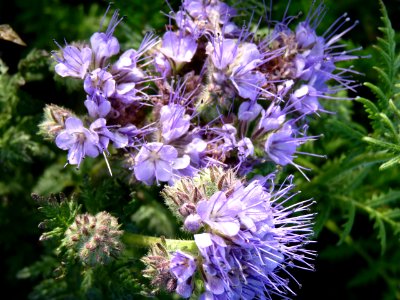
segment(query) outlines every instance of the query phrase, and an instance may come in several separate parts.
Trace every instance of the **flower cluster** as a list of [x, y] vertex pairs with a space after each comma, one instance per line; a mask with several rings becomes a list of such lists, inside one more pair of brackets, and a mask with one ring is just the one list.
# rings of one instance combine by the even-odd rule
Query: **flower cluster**
[[[263, 163], [283, 166], [291, 164], [303, 173], [304, 168], [295, 162], [299, 146], [319, 136], [307, 136], [308, 116], [324, 112], [320, 99], [338, 99], [333, 95], [341, 89], [353, 89], [356, 83], [347, 76], [355, 71], [336, 67], [336, 62], [358, 58], [335, 43], [355, 25], [339, 30], [349, 19], [345, 16], [339, 19], [320, 37], [315, 31], [324, 13], [323, 4], [313, 7], [305, 20], [291, 30], [288, 18], [276, 23], [268, 35], [260, 35], [247, 29], [236, 26], [233, 19], [237, 14], [236, 10], [219, 1], [184, 0], [179, 11], [170, 13], [170, 22], [175, 22], [160, 39], [151, 32], [145, 36], [139, 48], [120, 52], [120, 46], [114, 32], [119, 22], [118, 11], [114, 13], [105, 32], [95, 32], [88, 43], [66, 45], [53, 55], [57, 63], [55, 70], [61, 76], [73, 77], [82, 81], [86, 97], [83, 103], [87, 109], [87, 116], [79, 117], [72, 114], [53, 117], [63, 109], [52, 105], [42, 127], [51, 133], [58, 147], [68, 151], [68, 164], [79, 165], [86, 156], [95, 157], [103, 153], [105, 157], [111, 146], [122, 151], [112, 151], [121, 158], [137, 180], [149, 185], [162, 182], [172, 184], [184, 176], [195, 176], [203, 167], [216, 166], [238, 169], [239, 174], [246, 175], [257, 164]], [[54, 123], [54, 119], [64, 118], [61, 123]], [[330, 87], [329, 82], [339, 85]]]
[[[46, 137], [53, 139], [58, 147], [68, 151], [68, 163], [79, 166], [85, 157], [112, 154], [123, 161], [135, 179], [147, 185], [166, 183], [163, 194], [167, 204], [183, 224], [183, 230], [194, 235], [195, 250], [167, 249], [160, 244], [143, 259], [147, 266], [145, 274], [156, 288], [160, 287], [188, 298], [200, 291], [202, 299], [271, 299], [272, 295], [294, 294], [286, 279], [290, 268], [314, 269], [310, 261], [315, 253], [303, 247], [311, 238], [313, 213], [308, 213], [311, 201], [293, 202], [293, 177], [289, 176], [281, 186], [275, 186], [275, 173], [247, 182], [241, 178], [264, 164], [271, 169], [278, 169], [282, 166], [293, 165], [305, 176], [306, 168], [295, 163], [301, 145], [318, 137], [307, 134], [310, 118], [326, 111], [320, 101], [324, 99], [351, 99], [334, 96], [341, 90], [353, 90], [357, 83], [348, 76], [355, 72], [350, 68], [337, 67], [337, 63], [358, 58], [337, 42], [356, 25], [346, 26], [347, 16], [342, 16], [322, 35], [317, 35], [317, 28], [325, 12], [323, 4], [313, 6], [303, 22], [292, 26], [294, 18], [286, 17], [280, 22], [268, 22], [268, 35], [249, 30], [262, 25], [238, 27], [235, 23], [237, 10], [218, 0], [183, 0], [180, 9], [169, 13], [170, 24], [162, 38], [150, 33], [145, 36], [139, 48], [122, 51], [113, 31], [122, 20], [115, 11], [106, 30], [94, 33], [88, 43], [66, 45], [52, 55], [56, 61], [55, 72], [61, 76], [81, 80], [86, 97], [82, 102], [88, 113], [80, 117], [67, 109], [53, 105], [47, 107], [41, 130]], [[85, 214], [68, 231], [69, 245], [80, 246], [82, 259], [89, 264], [120, 248], [99, 248], [80, 227], [93, 221]], [[113, 237], [105, 240], [112, 243], [119, 231], [115, 228]]]
[[314, 269], [310, 262], [314, 254], [313, 251], [303, 248], [313, 233], [312, 227], [313, 213], [307, 213], [311, 201], [298, 202], [285, 208], [281, 204], [291, 201], [294, 194], [289, 195], [293, 186], [291, 177], [277, 189], [274, 185], [274, 174], [256, 179], [248, 183], [236, 178], [232, 171], [226, 172], [219, 168], [203, 170], [197, 177], [179, 180], [173, 187], [166, 187], [163, 193], [171, 209], [183, 220], [183, 229], [194, 234], [194, 240], [198, 249], [198, 253], [186, 253], [182, 251], [175, 251], [171, 254], [169, 269], [176, 279], [176, 292], [185, 298], [190, 298], [195, 287], [195, 276], [199, 275], [205, 286], [201, 299], [269, 299], [274, 294], [293, 293], [285, 279], [280, 276], [289, 272], [290, 268], [299, 267], [306, 269]]
[[94, 266], [98, 264], [104, 264], [108, 263], [121, 252], [123, 246], [120, 240], [122, 233], [119, 229], [120, 225], [118, 223], [117, 219], [106, 212], [100, 212], [94, 216], [87, 214], [77, 215], [74, 221], [65, 233], [63, 244], [74, 251], [83, 263], [89, 265]]

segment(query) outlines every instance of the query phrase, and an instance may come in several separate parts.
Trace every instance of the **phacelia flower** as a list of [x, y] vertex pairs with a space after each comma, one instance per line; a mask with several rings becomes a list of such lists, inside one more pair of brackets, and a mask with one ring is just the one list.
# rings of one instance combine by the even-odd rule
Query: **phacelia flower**
[[170, 266], [171, 270], [178, 282], [184, 282], [181, 295], [187, 298], [193, 288], [191, 279], [197, 271], [204, 284], [204, 292], [200, 299], [270, 299], [273, 294], [285, 295], [292, 292], [287, 279], [281, 277], [292, 268], [298, 267], [306, 269], [314, 269], [310, 262], [315, 253], [304, 248], [312, 234], [313, 213], [307, 213], [312, 202], [308, 201], [298, 202], [287, 207], [283, 205], [294, 196], [289, 193], [294, 187], [292, 183], [293, 177], [289, 176], [286, 182], [275, 189], [274, 174], [257, 178], [248, 183], [236, 178], [232, 170], [224, 171], [218, 168], [210, 168], [202, 171], [198, 176], [177, 181], [175, 186], [166, 187], [163, 194], [168, 205], [184, 222], [184, 229], [194, 233], [194, 240], [198, 250], [197, 256], [193, 251], [189, 253], [174, 251]]
[[101, 67], [106, 65], [109, 58], [117, 54], [120, 50], [120, 46], [117, 38], [113, 36], [114, 31], [116, 27], [123, 18], [118, 18], [118, 10], [116, 10], [113, 15], [106, 31], [107, 32], [96, 32], [91, 36], [90, 41], [91, 46], [94, 56], [95, 67]]
[[73, 165], [77, 165], [79, 166], [82, 160], [86, 156], [95, 157], [99, 155], [101, 148], [99, 144], [99, 137], [97, 133], [84, 127], [82, 121], [75, 117], [69, 117], [65, 122], [65, 128], [57, 136], [55, 140], [56, 145], [61, 149], [68, 150], [68, 163]]
[[189, 157], [185, 158], [178, 158], [178, 151], [172, 146], [163, 144], [163, 143], [154, 142], [150, 143], [144, 144], [135, 158], [134, 172], [137, 179], [147, 184], [152, 184], [156, 179], [156, 182], [167, 182], [173, 179], [173, 169], [184, 169], [189, 165], [190, 161]]
[[193, 291], [193, 286], [192, 277], [196, 270], [197, 266], [194, 257], [190, 255], [178, 250], [178, 251], [174, 252], [170, 264], [170, 270], [173, 275], [177, 278], [177, 283], [176, 292], [180, 295], [185, 298], [189, 298]]
[[89, 47], [85, 46], [78, 47], [71, 45], [67, 45], [63, 48], [60, 46], [61, 54], [63, 55], [59, 56], [55, 51], [53, 55], [58, 63], [55, 67], [56, 73], [63, 77], [74, 77], [82, 79], [85, 77], [91, 63], [92, 59], [92, 51]]

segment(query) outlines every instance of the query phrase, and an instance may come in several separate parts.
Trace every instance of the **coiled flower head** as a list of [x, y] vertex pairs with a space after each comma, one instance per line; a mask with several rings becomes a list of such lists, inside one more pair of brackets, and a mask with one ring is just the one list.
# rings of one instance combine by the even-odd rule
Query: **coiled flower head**
[[187, 299], [196, 288], [194, 280], [198, 273], [204, 284], [204, 292], [199, 299], [271, 299], [272, 294], [285, 295], [289, 293], [294, 294], [285, 276], [291, 268], [313, 269], [311, 262], [314, 252], [304, 247], [313, 233], [311, 226], [314, 214], [307, 212], [312, 204], [310, 200], [302, 201], [288, 205], [294, 195], [289, 192], [293, 189], [293, 176], [289, 176], [279, 188], [274, 187], [275, 174], [254, 179], [248, 183], [236, 177], [234, 171], [217, 168], [203, 170], [197, 177], [179, 180], [173, 187], [166, 187], [163, 194], [169, 206], [184, 221], [183, 229], [193, 233], [197, 251], [186, 252], [173, 250], [171, 257], [170, 271], [177, 280], [176, 292]]
[[119, 255], [122, 249], [122, 243], [120, 239], [122, 232], [119, 228], [120, 226], [118, 223], [117, 219], [106, 212], [100, 212], [93, 216], [88, 213], [77, 215], [74, 221], [65, 233], [64, 241], [63, 242], [66, 247], [73, 249], [83, 263], [92, 266], [100, 264], [106, 264], [110, 262]]

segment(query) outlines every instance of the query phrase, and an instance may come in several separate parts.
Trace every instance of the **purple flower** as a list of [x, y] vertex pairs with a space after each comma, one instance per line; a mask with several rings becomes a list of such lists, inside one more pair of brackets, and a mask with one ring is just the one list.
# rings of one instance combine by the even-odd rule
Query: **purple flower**
[[177, 67], [183, 63], [191, 61], [197, 49], [197, 45], [196, 40], [193, 36], [189, 35], [185, 36], [182, 32], [176, 33], [171, 31], [167, 31], [164, 35], [162, 41], [162, 46], [160, 50], [164, 55], [172, 60], [177, 66]]
[[291, 95], [290, 100], [294, 105], [297, 110], [298, 111], [304, 114], [310, 114], [315, 113], [320, 110], [322, 109], [321, 106], [318, 101], [317, 92], [315, 88], [311, 86], [305, 85], [303, 85], [299, 88]]
[[83, 79], [88, 71], [91, 62], [92, 56], [92, 50], [89, 48], [84, 46], [80, 48], [73, 46], [67, 45], [64, 49], [59, 46], [62, 51], [62, 57], [59, 57], [55, 52], [54, 55], [55, 58], [58, 63], [55, 67], [56, 73], [63, 77], [67, 77], [68, 76]]
[[260, 113], [262, 110], [262, 106], [255, 101], [245, 101], [247, 102], [243, 102], [239, 107], [238, 116], [238, 120], [250, 122], [257, 118], [257, 117]]
[[195, 242], [201, 254], [203, 261], [202, 267], [205, 277], [204, 279], [206, 291], [215, 295], [221, 295], [230, 292], [225, 290], [229, 288], [229, 284], [226, 280], [230, 271], [232, 269], [228, 261], [229, 257], [227, 255], [227, 244], [220, 236], [208, 233], [203, 233], [194, 235]]
[[105, 67], [108, 59], [112, 56], [117, 54], [120, 50], [120, 46], [118, 40], [113, 35], [114, 31], [116, 27], [122, 19], [118, 19], [118, 10], [114, 12], [108, 27], [105, 33], [103, 32], [97, 32], [92, 35], [90, 39], [91, 47], [95, 56], [95, 66], [100, 68]]
[[239, 96], [243, 98], [255, 101], [261, 90], [263, 85], [266, 83], [265, 75], [255, 69], [263, 63], [263, 58], [256, 45], [252, 43], [247, 43], [230, 39], [224, 39], [220, 37], [216, 37], [206, 46], [206, 52], [210, 57], [217, 70], [212, 74], [213, 78], [217, 84], [223, 87], [229, 83], [235, 88]]
[[104, 151], [108, 148], [109, 141], [110, 139], [114, 139], [114, 135], [110, 132], [106, 125], [106, 121], [104, 118], [100, 118], [96, 120], [90, 125], [90, 130], [93, 132], [97, 133], [97, 134], [99, 138], [99, 146], [103, 152]]
[[169, 181], [172, 176], [172, 169], [171, 162], [177, 158], [178, 154], [177, 150], [171, 146], [153, 142], [143, 145], [138, 154], [136, 155], [135, 160], [134, 172], [137, 179], [144, 182], [148, 184], [152, 184], [155, 178], [157, 182], [162, 181]]
[[160, 124], [162, 128], [162, 136], [165, 142], [168, 143], [181, 137], [188, 132], [190, 125], [190, 116], [186, 114], [185, 107], [177, 104], [170, 104], [162, 107], [160, 113]]
[[198, 137], [194, 137], [190, 143], [186, 145], [185, 150], [184, 149], [185, 154], [189, 155], [191, 162], [191, 164], [196, 165], [194, 166], [200, 167], [201, 165], [201, 161], [204, 153], [207, 147], [207, 142]]
[[262, 116], [260, 120], [259, 126], [263, 131], [267, 132], [278, 129], [285, 122], [286, 114], [282, 111], [281, 110], [280, 106], [276, 105], [272, 102], [266, 111], [262, 110]]
[[138, 102], [143, 99], [143, 97], [145, 94], [141, 92], [142, 88], [138, 87], [138, 85], [134, 82], [131, 82], [127, 83], [120, 83], [116, 85], [115, 92], [112, 97], [115, 98], [119, 100], [125, 105], [129, 105], [135, 102]]
[[193, 17], [197, 19], [206, 20], [211, 21], [211, 24], [223, 23], [228, 21], [232, 17], [236, 15], [236, 10], [230, 7], [225, 3], [218, 1], [213, 1], [191, 0], [184, 0], [183, 3], [183, 8]]
[[313, 46], [317, 41], [317, 36], [315, 30], [311, 28], [309, 23], [305, 22], [300, 22], [296, 28], [295, 32], [296, 40], [298, 44], [299, 47], [304, 48], [309, 48]]
[[91, 96], [87, 96], [87, 100], [84, 101], [84, 104], [88, 111], [89, 116], [93, 118], [104, 117], [106, 117], [111, 110], [111, 105], [110, 101], [107, 100], [98, 93], [96, 93]]
[[259, 51], [256, 45], [251, 43], [242, 43], [239, 48], [239, 52], [235, 61], [232, 67], [232, 72], [230, 76], [230, 80], [237, 90], [239, 95], [245, 99], [249, 99], [254, 101], [260, 92], [260, 90], [266, 81], [265, 76], [261, 72], [253, 70], [261, 64], [262, 60], [262, 56]]
[[237, 143], [238, 153], [238, 155], [240, 160], [244, 160], [248, 157], [253, 155], [254, 153], [254, 147], [252, 141], [248, 138], [246, 137], [242, 139]]
[[236, 217], [241, 210], [242, 209], [241, 204], [236, 201], [228, 201], [225, 193], [221, 192], [216, 192], [207, 200], [203, 200], [199, 202], [196, 208], [198, 214], [203, 222], [210, 226], [212, 230], [228, 236], [232, 236], [236, 235], [239, 231], [240, 227], [239, 221]]
[[65, 129], [60, 132], [57, 136], [55, 142], [58, 147], [64, 150], [68, 150], [68, 163], [73, 165], [77, 165], [79, 166], [82, 160], [86, 156], [94, 157], [98, 156], [101, 151], [101, 148], [99, 142], [99, 137], [97, 133], [84, 127], [82, 122], [80, 119], [73, 117], [69, 117], [65, 122]]
[[91, 72], [84, 80], [84, 89], [90, 96], [97, 95], [101, 97], [106, 98], [112, 96], [115, 91], [116, 85], [115, 81], [110, 73], [102, 69], [98, 68]]
[[122, 54], [119, 58], [112, 66], [112, 74], [117, 75], [118, 82], [137, 82], [142, 81], [145, 77], [145, 73], [137, 66], [138, 60], [140, 57], [141, 53], [133, 49], [129, 49]]
[[[265, 177], [259, 176], [248, 183], [235, 177], [235, 171], [215, 167], [203, 170], [195, 178], [185, 178], [166, 188], [166, 202], [174, 212], [184, 217], [184, 228], [192, 232], [201, 232], [194, 234], [194, 241], [198, 249], [197, 257], [191, 250], [191, 255], [181, 255], [177, 256], [176, 278], [184, 280], [195, 277], [203, 281], [204, 292], [199, 299], [270, 299], [273, 294], [284, 296], [288, 293], [293, 293], [288, 280], [284, 277], [287, 273], [291, 278], [290, 269], [296, 267], [312, 270], [313, 266], [309, 262], [315, 253], [303, 247], [312, 235], [312, 221], [315, 214], [307, 212], [312, 204], [309, 200], [296, 202], [283, 206], [284, 203], [292, 199], [293, 176], [289, 176], [282, 185], [275, 187], [275, 172]], [[192, 291], [193, 281], [189, 280], [190, 288], [186, 291]], [[193, 260], [197, 261], [197, 267], [194, 271]], [[183, 211], [182, 207], [191, 208]], [[191, 292], [184, 296], [189, 297]]]
[[209, 42], [206, 48], [207, 53], [210, 57], [215, 67], [220, 70], [223, 70], [227, 68], [229, 64], [231, 64], [236, 56], [238, 47], [238, 42], [234, 40], [230, 39], [222, 39], [221, 37], [217, 37], [212, 40], [212, 42]]
[[166, 182], [174, 180], [174, 171], [184, 169], [190, 164], [190, 158], [186, 155], [178, 158], [178, 151], [172, 146], [163, 144], [163, 143], [154, 142], [150, 143], [144, 144], [135, 158], [134, 172], [137, 179], [151, 185], [155, 179], [157, 183], [161, 181]]
[[170, 262], [170, 270], [173, 275], [177, 278], [177, 285], [176, 292], [180, 295], [185, 298], [189, 298], [193, 291], [193, 284], [191, 284], [191, 278], [196, 270], [197, 266], [194, 257], [183, 252], [178, 250], [179, 251], [174, 252], [172, 258]]
[[294, 158], [294, 154], [298, 146], [303, 143], [302, 140], [294, 137], [294, 132], [292, 128], [289, 124], [287, 124], [276, 132], [270, 134], [267, 139], [265, 143], [265, 151], [268, 155], [275, 163], [283, 166], [292, 163]]
[[160, 52], [159, 52], [155, 55], [154, 60], [154, 64], [157, 71], [158, 72], [160, 73], [162, 77], [166, 77], [171, 75], [172, 69], [172, 67], [167, 57]]

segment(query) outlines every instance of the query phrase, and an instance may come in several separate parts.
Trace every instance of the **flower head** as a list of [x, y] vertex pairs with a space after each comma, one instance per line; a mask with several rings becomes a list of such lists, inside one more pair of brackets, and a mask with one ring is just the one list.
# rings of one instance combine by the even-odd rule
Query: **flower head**
[[94, 266], [98, 264], [106, 264], [112, 261], [114, 257], [118, 256], [121, 251], [123, 246], [120, 240], [122, 233], [119, 229], [120, 225], [118, 223], [117, 219], [106, 212], [100, 212], [94, 216], [89, 214], [77, 215], [72, 225], [67, 229], [63, 243], [65, 246], [70, 247], [75, 251], [82, 262], [91, 266]]
[[[307, 211], [311, 201], [298, 202], [286, 208], [282, 204], [292, 199], [290, 192], [293, 188], [291, 175], [279, 189], [275, 189], [274, 174], [255, 179], [249, 183], [236, 179], [231, 169], [226, 172], [221, 169], [215, 168], [202, 172], [197, 178], [179, 180], [176, 187], [168, 187], [165, 193], [168, 205], [172, 203], [171, 208], [176, 209], [184, 220], [184, 228], [191, 231], [187, 224], [198, 224], [193, 238], [198, 248], [198, 260], [191, 254], [174, 253], [173, 259], [176, 263], [170, 265], [179, 281], [185, 282], [185, 292], [192, 290], [192, 281], [186, 282], [198, 269], [206, 290], [200, 299], [270, 299], [272, 294], [293, 293], [286, 279], [280, 277], [280, 270], [298, 266], [307, 269], [313, 268], [309, 261], [312, 257], [314, 252], [304, 248], [304, 244], [312, 234], [311, 222], [314, 214], [307, 213], [293, 216], [293, 213]], [[183, 214], [181, 209], [186, 205], [190, 209]], [[186, 198], [181, 195], [181, 188], [186, 190]]]

